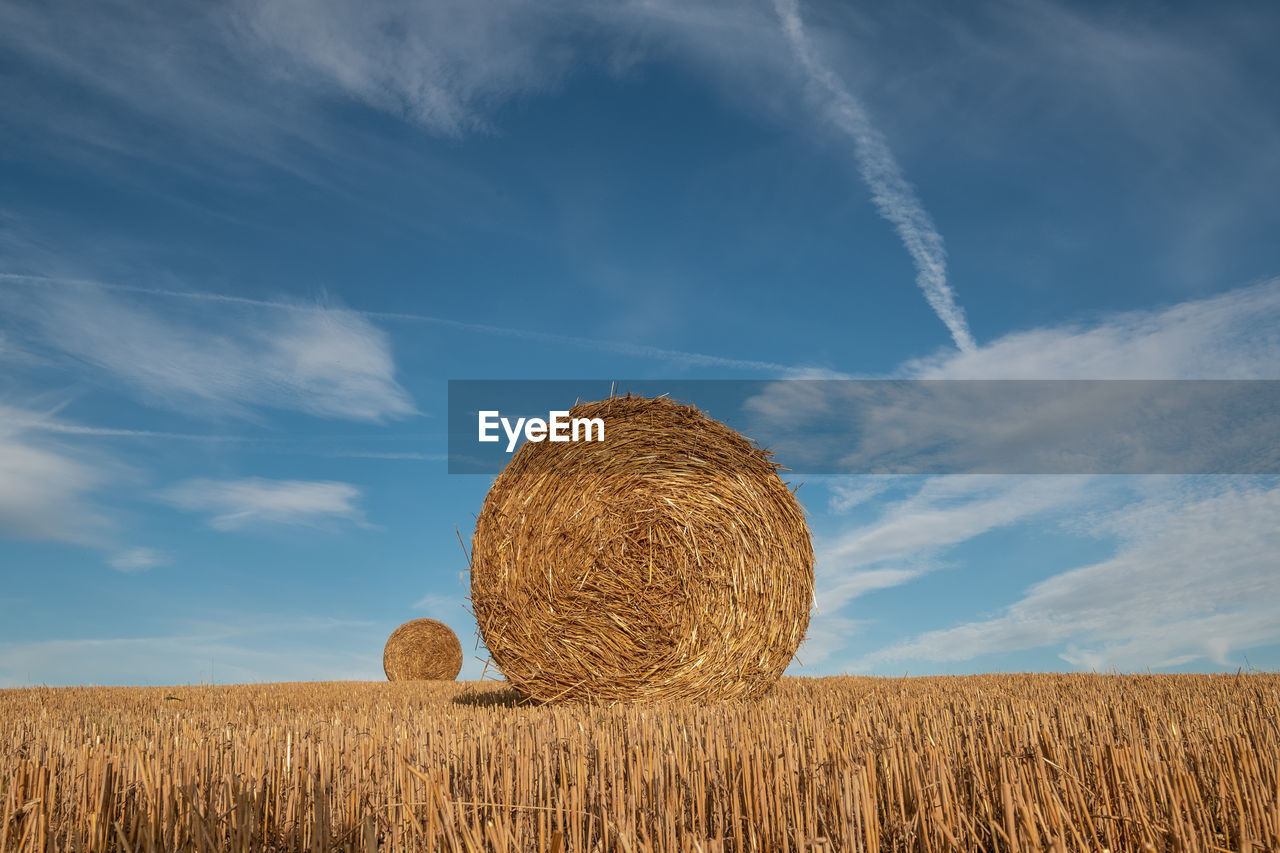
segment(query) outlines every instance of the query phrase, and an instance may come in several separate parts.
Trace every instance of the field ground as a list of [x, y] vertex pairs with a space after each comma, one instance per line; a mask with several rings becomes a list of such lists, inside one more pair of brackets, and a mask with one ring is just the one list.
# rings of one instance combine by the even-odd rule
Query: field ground
[[500, 683], [314, 683], [154, 688], [40, 688], [0, 690], [0, 851], [495, 850], [545, 851], [1164, 850], [1280, 851], [1280, 675], [997, 675], [956, 678], [868, 678], [786, 679], [762, 701], [706, 705], [522, 707]]

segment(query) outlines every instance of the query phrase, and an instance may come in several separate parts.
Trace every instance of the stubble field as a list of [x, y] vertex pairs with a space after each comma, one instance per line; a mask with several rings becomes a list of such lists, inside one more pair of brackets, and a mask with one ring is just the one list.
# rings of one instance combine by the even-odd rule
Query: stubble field
[[598, 707], [578, 705], [523, 706], [499, 683], [315, 683], [155, 688], [37, 688], [0, 691], [0, 851], [313, 851], [326, 850], [609, 851], [1280, 850], [1280, 675], [1223, 675], [996, 675], [955, 678], [863, 678], [785, 679], [759, 702]]

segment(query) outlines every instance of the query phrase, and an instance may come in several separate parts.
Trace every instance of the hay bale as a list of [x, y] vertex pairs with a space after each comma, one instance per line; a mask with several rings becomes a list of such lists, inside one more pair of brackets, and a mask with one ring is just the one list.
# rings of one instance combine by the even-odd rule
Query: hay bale
[[390, 636], [385, 646], [383, 658], [384, 671], [389, 681], [414, 680], [455, 680], [462, 666], [462, 650], [458, 637], [448, 626], [434, 619], [420, 618], [402, 624]]
[[769, 453], [695, 408], [665, 399], [626, 396], [577, 405], [571, 417], [604, 418], [604, 442], [525, 442], [495, 481], [484, 502], [472, 543], [471, 594], [476, 620], [494, 663], [516, 690], [538, 701], [573, 698], [597, 701], [754, 698], [769, 690], [792, 659], [807, 629], [814, 584], [812, 544], [801, 505], [779, 475]]

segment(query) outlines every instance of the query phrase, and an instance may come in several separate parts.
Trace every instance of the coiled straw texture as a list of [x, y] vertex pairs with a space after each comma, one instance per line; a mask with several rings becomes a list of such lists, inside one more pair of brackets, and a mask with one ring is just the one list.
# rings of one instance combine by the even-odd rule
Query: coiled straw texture
[[604, 419], [604, 441], [525, 442], [494, 482], [478, 518], [472, 545], [471, 597], [478, 626], [494, 663], [516, 690], [537, 701], [575, 699], [602, 702], [666, 699], [730, 699], [759, 697], [773, 685], [794, 656], [807, 628], [814, 585], [812, 544], [802, 508], [767, 451], [693, 407], [662, 398], [624, 396], [576, 405], [570, 417]]
[[420, 618], [402, 624], [390, 635], [384, 648], [383, 662], [385, 674], [390, 681], [415, 680], [455, 680], [460, 671], [462, 663], [462, 650], [458, 637], [448, 626], [434, 619]]

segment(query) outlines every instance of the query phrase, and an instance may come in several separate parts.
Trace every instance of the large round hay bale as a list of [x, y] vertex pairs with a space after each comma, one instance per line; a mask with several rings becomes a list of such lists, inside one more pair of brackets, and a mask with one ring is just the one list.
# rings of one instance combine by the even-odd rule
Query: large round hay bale
[[462, 650], [458, 637], [448, 626], [434, 619], [420, 618], [402, 624], [390, 635], [384, 648], [383, 662], [385, 675], [390, 681], [413, 680], [455, 680], [460, 671], [462, 663]]
[[515, 689], [535, 700], [575, 699], [604, 700], [755, 698], [770, 688], [793, 658], [808, 626], [814, 581], [812, 544], [801, 505], [779, 475], [769, 453], [695, 408], [665, 399], [626, 396], [577, 405], [570, 417], [604, 419], [604, 441], [526, 442], [492, 484], [478, 519], [473, 540], [471, 592], [475, 618], [495, 665]]

